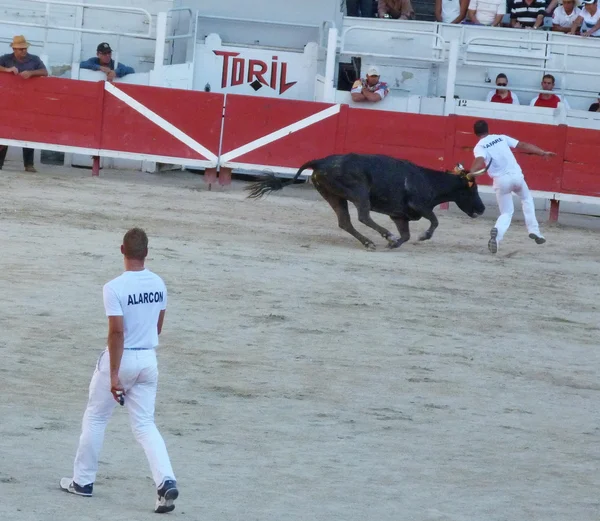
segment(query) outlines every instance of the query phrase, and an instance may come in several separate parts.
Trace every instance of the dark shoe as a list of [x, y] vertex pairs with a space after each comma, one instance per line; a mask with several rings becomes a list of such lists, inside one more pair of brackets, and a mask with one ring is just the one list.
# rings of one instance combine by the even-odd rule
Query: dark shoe
[[176, 480], [165, 480], [157, 490], [158, 496], [155, 507], [155, 513], [167, 513], [173, 511], [175, 508], [174, 502], [178, 497], [179, 493], [176, 487]]
[[488, 247], [489, 251], [493, 254], [496, 254], [498, 249], [498, 245], [497, 240], [498, 231], [495, 227], [491, 229], [490, 235], [490, 239], [488, 243]]
[[547, 241], [546, 240], [543, 236], [532, 233], [530, 233], [528, 237], [534, 240], [535, 240], [536, 244], [543, 244]]
[[37, 171], [33, 165], [27, 165], [29, 166], [25, 166], [24, 170], [27, 172], [34, 173], [38, 172]]
[[82, 496], [88, 497], [92, 497], [93, 487], [93, 483], [83, 486], [81, 486], [76, 483], [70, 478], [62, 478], [60, 481], [60, 488], [70, 493]]

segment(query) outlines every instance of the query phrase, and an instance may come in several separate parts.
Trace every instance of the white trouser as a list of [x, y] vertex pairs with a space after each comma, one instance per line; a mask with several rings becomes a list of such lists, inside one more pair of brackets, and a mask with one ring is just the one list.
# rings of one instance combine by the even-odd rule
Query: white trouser
[[529, 233], [540, 235], [539, 225], [536, 218], [534, 202], [523, 175], [519, 173], [511, 173], [494, 178], [493, 183], [500, 212], [500, 214], [494, 227], [498, 230], [497, 241], [500, 242], [510, 225], [514, 211], [514, 207], [512, 194], [513, 192], [520, 198], [526, 226]]
[[[175, 479], [164, 441], [154, 422], [155, 403], [158, 378], [158, 372], [156, 354], [154, 349], [148, 350], [124, 350], [119, 373], [119, 377], [125, 391], [125, 406], [128, 410], [132, 430], [138, 442], [142, 445], [149, 463], [154, 481], [157, 487], [166, 479]], [[106, 426], [117, 404], [110, 390], [109, 351], [104, 351], [98, 361], [89, 388], [89, 398], [82, 424], [82, 431], [74, 464], [73, 479], [80, 487], [95, 482], [98, 467], [99, 454], [102, 448]]]

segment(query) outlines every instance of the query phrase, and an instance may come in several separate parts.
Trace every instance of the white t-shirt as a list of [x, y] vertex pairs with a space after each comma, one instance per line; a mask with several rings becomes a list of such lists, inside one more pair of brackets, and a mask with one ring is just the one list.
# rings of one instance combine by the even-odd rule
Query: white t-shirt
[[570, 15], [567, 15], [563, 6], [559, 5], [554, 11], [552, 18], [553, 20], [553, 24], [562, 27], [566, 28], [571, 27], [573, 23], [581, 14], [581, 10], [577, 8], [574, 8]]
[[502, 15], [506, 14], [506, 0], [470, 0], [468, 9], [471, 10], [476, 11], [476, 17], [479, 22], [484, 25], [491, 25], [497, 15]]
[[165, 284], [159, 276], [148, 270], [138, 271], [127, 271], [118, 277], [105, 284], [103, 288], [103, 296], [106, 316], [123, 316], [124, 330], [124, 348], [155, 348], [158, 344], [158, 334], [157, 327], [160, 311], [165, 310], [167, 305], [167, 292]]
[[[519, 105], [520, 105], [520, 102], [515, 92], [511, 91], [510, 96], [511, 94], [512, 100], [512, 104]], [[492, 98], [496, 93], [496, 89], [489, 91], [486, 100], [487, 102], [491, 102]]]
[[[594, 16], [590, 15], [587, 10], [583, 8], [580, 13], [583, 19], [583, 23], [581, 27], [581, 32], [587, 31], [593, 27], [600, 19], [600, 9], [597, 10]], [[598, 37], [600, 36], [600, 28], [598, 30], [591, 34], [591, 36]]]
[[484, 157], [486, 165], [492, 160], [488, 173], [491, 178], [495, 178], [505, 174], [512, 174], [510, 173], [522, 174], [522, 171], [511, 149], [518, 145], [518, 141], [506, 135], [496, 135], [490, 134], [481, 138], [474, 148], [474, 157]]
[[460, 14], [460, 0], [442, 0], [442, 23], [450, 23], [454, 21]]

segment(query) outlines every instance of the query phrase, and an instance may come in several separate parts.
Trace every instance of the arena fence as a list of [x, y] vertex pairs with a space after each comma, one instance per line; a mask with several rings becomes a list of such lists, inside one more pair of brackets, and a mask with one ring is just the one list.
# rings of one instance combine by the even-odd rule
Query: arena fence
[[[202, 92], [102, 82], [90, 82], [53, 78], [34, 78], [27, 80], [3, 74], [0, 78], [0, 144], [90, 155], [96, 158], [93, 174], [98, 175], [99, 156], [133, 159], [206, 168], [206, 181], [219, 183], [229, 184], [233, 168], [260, 172], [265, 170], [287, 175], [295, 173], [300, 165], [311, 159], [335, 153], [380, 153], [406, 159], [434, 169], [450, 169], [458, 162], [469, 165], [476, 139], [472, 132], [474, 117], [457, 115], [439, 116], [357, 109], [343, 105]], [[600, 131], [572, 127], [489, 119], [492, 132], [509, 134], [517, 139], [536, 142], [558, 154], [548, 161], [539, 157], [520, 154], [519, 159], [534, 195], [551, 201], [551, 220], [557, 220], [559, 200], [600, 204], [600, 177], [594, 172]], [[491, 191], [488, 177], [481, 179], [482, 191]]]

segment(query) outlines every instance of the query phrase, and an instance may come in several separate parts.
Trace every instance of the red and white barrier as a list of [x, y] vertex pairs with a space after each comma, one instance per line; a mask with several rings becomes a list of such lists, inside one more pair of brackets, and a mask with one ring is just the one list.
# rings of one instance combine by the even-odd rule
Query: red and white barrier
[[[10, 75], [0, 75], [0, 144], [110, 157], [137, 159], [206, 168], [206, 180], [214, 183], [217, 168], [221, 169], [220, 184], [229, 184], [232, 168], [295, 174], [299, 166], [312, 159], [336, 153], [380, 153], [410, 160], [429, 168], [450, 169], [458, 162], [468, 165], [472, 159], [472, 148], [477, 140], [472, 131], [475, 118], [467, 116], [434, 116], [353, 108], [343, 105], [191, 91], [101, 82], [97, 83], [51, 78], [35, 78], [27, 80]], [[535, 195], [552, 201], [551, 218], [557, 218], [559, 200], [600, 203], [600, 177], [595, 174], [600, 138], [600, 131], [551, 125], [489, 119], [491, 131], [538, 144], [557, 153], [551, 160], [520, 154], [519, 161]], [[485, 176], [481, 181], [484, 191], [490, 182]]]

